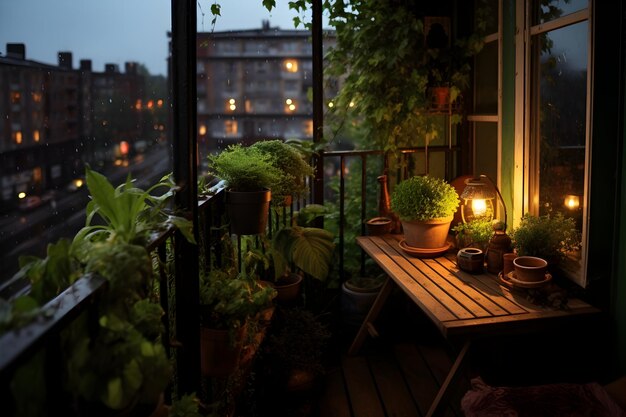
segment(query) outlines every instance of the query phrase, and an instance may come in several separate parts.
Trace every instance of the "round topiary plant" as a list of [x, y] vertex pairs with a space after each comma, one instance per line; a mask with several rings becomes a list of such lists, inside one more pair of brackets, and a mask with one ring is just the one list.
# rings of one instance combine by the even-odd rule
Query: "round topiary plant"
[[459, 200], [458, 195], [454, 187], [442, 179], [437, 178], [426, 175], [427, 176], [415, 176], [407, 179], [399, 183], [392, 192], [391, 197], [391, 209], [402, 221], [424, 221], [452, 216], [459, 206]]
[[306, 161], [301, 153], [293, 146], [280, 140], [266, 140], [257, 142], [250, 147], [256, 149], [271, 156], [274, 167], [278, 168], [282, 173], [281, 177], [277, 184], [272, 188], [273, 195], [277, 197], [286, 197], [291, 196], [298, 197], [305, 193], [307, 189], [305, 178], [314, 174], [314, 168]]

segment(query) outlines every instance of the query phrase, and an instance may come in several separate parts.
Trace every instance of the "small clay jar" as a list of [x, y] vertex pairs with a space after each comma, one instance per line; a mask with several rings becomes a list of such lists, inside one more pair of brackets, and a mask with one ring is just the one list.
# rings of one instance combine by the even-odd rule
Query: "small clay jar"
[[484, 254], [482, 250], [475, 248], [463, 248], [457, 252], [457, 264], [459, 268], [467, 272], [474, 273], [479, 273], [483, 271], [484, 261]]

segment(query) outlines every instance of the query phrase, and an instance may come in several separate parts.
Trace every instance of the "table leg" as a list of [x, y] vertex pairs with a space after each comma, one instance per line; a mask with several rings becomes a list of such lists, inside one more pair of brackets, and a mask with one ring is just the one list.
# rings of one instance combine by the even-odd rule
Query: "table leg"
[[373, 322], [378, 316], [391, 292], [396, 286], [394, 281], [388, 277], [363, 322], [355, 338], [348, 351], [349, 356], [357, 353], [360, 349], [365, 340], [366, 337]]
[[471, 341], [467, 340], [463, 346], [444, 381], [431, 405], [426, 417], [433, 417], [446, 394], [449, 387], [456, 375], [463, 362], [466, 355], [471, 345]]

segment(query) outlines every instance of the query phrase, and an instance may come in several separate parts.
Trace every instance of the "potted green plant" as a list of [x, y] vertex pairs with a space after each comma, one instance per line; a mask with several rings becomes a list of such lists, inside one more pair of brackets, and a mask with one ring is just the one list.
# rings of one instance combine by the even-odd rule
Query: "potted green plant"
[[294, 146], [280, 140], [267, 140], [257, 142], [250, 146], [272, 156], [273, 165], [281, 171], [281, 176], [278, 182], [272, 189], [272, 201], [280, 205], [291, 205], [291, 201], [293, 197], [297, 198], [305, 194], [308, 189], [306, 182], [306, 178], [314, 174], [314, 169], [304, 158], [303, 154]]
[[393, 189], [391, 197], [391, 207], [393, 212], [397, 214], [402, 223], [405, 243], [410, 249], [423, 250], [437, 250], [447, 248], [446, 241], [449, 229], [454, 213], [458, 207], [459, 201], [458, 195], [453, 186], [441, 179], [425, 175], [427, 176], [414, 176], [402, 181]]
[[257, 280], [240, 273], [232, 266], [227, 268], [217, 269], [201, 275], [200, 284], [201, 336], [201, 366], [202, 374], [206, 376], [225, 376], [232, 373], [236, 369], [243, 346], [247, 320], [271, 304], [272, 300], [276, 295], [275, 290], [271, 287], [260, 285]]
[[295, 213], [291, 223], [277, 221], [278, 227], [273, 233], [271, 240], [263, 236], [262, 240], [262, 247], [249, 249], [243, 258], [248, 270], [265, 277], [271, 282], [278, 292], [277, 301], [284, 303], [292, 303], [298, 297], [303, 279], [303, 275], [309, 276], [323, 283], [327, 279], [331, 266], [334, 254], [334, 234], [324, 229], [311, 226], [313, 220], [325, 214], [327, 209], [322, 205], [310, 204]]
[[[71, 241], [64, 239], [48, 246], [47, 258], [23, 257], [19, 273], [31, 282], [31, 292], [18, 302], [21, 311], [27, 304], [33, 312], [44, 302], [53, 298], [83, 275], [93, 273], [106, 279], [109, 285], [98, 300], [98, 320], [90, 325], [85, 318], [77, 319], [63, 334], [61, 340], [63, 356], [58, 358], [64, 371], [65, 387], [73, 397], [77, 408], [86, 414], [111, 413], [116, 411], [135, 412], [138, 407], [147, 410], [155, 406], [170, 379], [170, 364], [161, 341], [163, 311], [158, 303], [152, 259], [144, 245], [150, 241], [152, 234], [165, 227], [182, 225], [187, 237], [193, 239], [190, 222], [172, 215], [165, 210], [165, 202], [175, 192], [171, 182], [165, 178], [147, 191], [136, 188], [130, 178], [116, 189], [100, 174], [87, 168], [86, 176], [91, 198], [87, 211], [87, 224]], [[155, 196], [151, 192], [160, 187], [167, 189], [163, 195]], [[90, 223], [99, 215], [102, 221], [97, 226]], [[23, 385], [16, 392], [32, 392]], [[20, 376], [14, 385], [19, 386]]]
[[275, 165], [273, 156], [253, 147], [246, 147], [235, 143], [217, 155], [209, 155], [209, 173], [226, 181], [227, 186], [225, 202], [230, 221], [231, 232], [238, 235], [259, 234], [265, 231], [271, 198], [271, 189], [280, 183], [281, 172]]
[[489, 242], [494, 233], [494, 227], [491, 220], [484, 218], [477, 218], [465, 223], [459, 223], [451, 229], [456, 235], [457, 247], [460, 249], [470, 247], [477, 248], [485, 252]]
[[518, 227], [511, 232], [511, 237], [515, 250], [519, 256], [532, 256], [542, 258], [552, 264], [557, 264], [561, 261], [566, 258], [568, 253], [580, 249], [581, 241], [580, 232], [576, 229], [576, 225], [574, 219], [565, 217], [561, 212], [551, 215], [536, 216], [529, 214], [523, 216]]

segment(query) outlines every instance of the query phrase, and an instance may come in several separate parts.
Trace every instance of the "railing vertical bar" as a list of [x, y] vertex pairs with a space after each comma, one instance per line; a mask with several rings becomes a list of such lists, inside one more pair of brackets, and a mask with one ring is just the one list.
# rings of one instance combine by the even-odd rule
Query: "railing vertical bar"
[[345, 209], [345, 157], [342, 155], [340, 158], [340, 205], [339, 228], [339, 246], [340, 260], [339, 264], [340, 270], [340, 279], [342, 283], [345, 277], [344, 264], [344, 245]]
[[[361, 158], [362, 163], [361, 166], [361, 235], [366, 235], [366, 227], [365, 223], [366, 217], [367, 174], [367, 155], [362, 153]], [[362, 249], [360, 252], [360, 273], [362, 277], [365, 273], [365, 260], [366, 258], [365, 253]]]
[[[159, 273], [159, 298], [161, 307], [164, 312], [162, 319], [164, 330], [162, 337], [162, 343], [168, 358], [171, 358], [170, 341], [171, 341], [170, 324], [169, 316], [170, 312], [169, 303], [168, 280], [166, 271], [167, 259], [167, 240], [157, 246], [158, 269]], [[167, 404], [171, 404], [172, 397], [171, 386], [171, 382], [169, 382], [165, 392], [165, 401]]]

